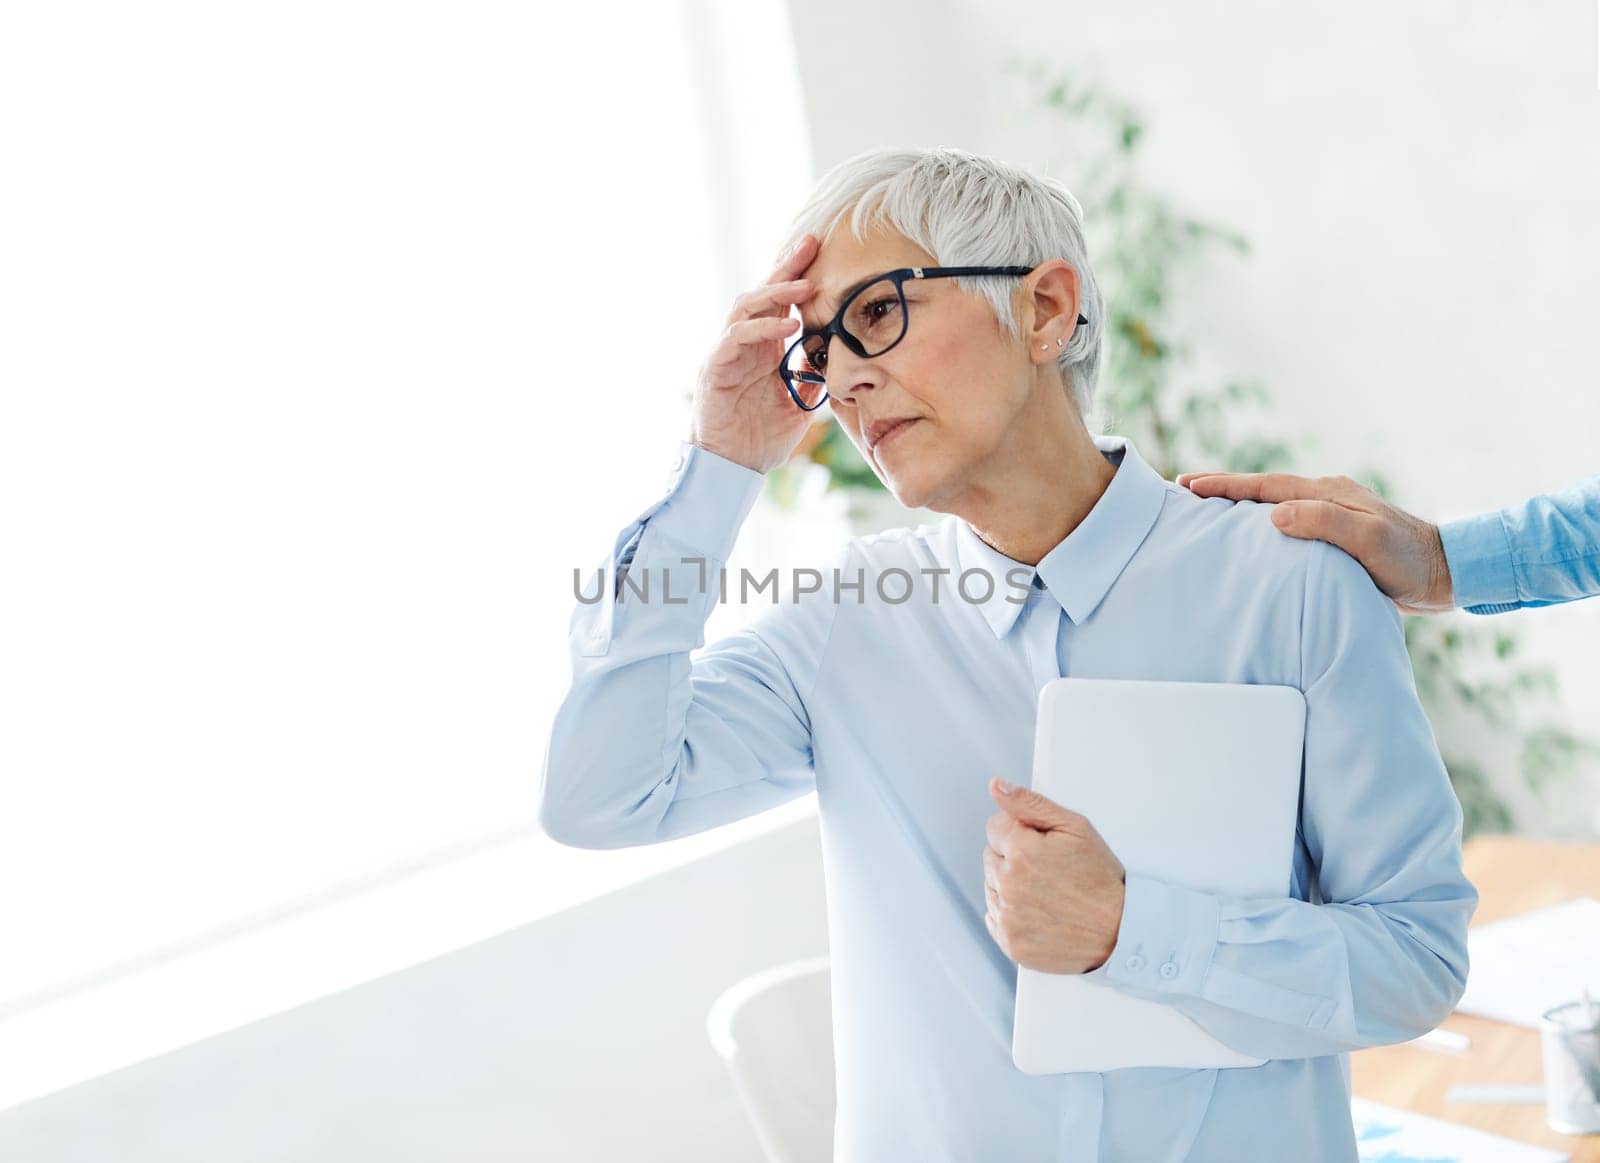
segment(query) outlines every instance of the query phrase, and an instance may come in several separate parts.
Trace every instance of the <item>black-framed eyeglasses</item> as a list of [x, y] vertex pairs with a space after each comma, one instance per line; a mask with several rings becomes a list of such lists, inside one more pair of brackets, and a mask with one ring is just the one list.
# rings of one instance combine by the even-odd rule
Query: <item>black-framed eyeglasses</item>
[[[980, 275], [1027, 275], [1035, 268], [1027, 266], [961, 266], [949, 267], [900, 268], [869, 279], [850, 293], [834, 316], [824, 327], [804, 331], [789, 345], [779, 369], [790, 395], [801, 409], [813, 411], [829, 399], [825, 381], [827, 353], [832, 336], [836, 335], [858, 356], [869, 359], [883, 354], [903, 340], [909, 326], [903, 287], [905, 280]], [[1082, 312], [1077, 317], [1078, 326], [1088, 324]]]

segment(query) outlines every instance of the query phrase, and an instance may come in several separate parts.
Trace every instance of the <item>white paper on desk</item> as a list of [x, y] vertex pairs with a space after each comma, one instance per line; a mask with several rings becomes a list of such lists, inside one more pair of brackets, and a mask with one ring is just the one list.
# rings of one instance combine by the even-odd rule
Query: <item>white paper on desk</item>
[[1586, 897], [1468, 929], [1469, 974], [1467, 986], [1456, 1010], [1536, 1029], [1541, 1015], [1554, 1006], [1579, 998], [1585, 985], [1600, 1002], [1600, 900]]
[[1565, 1163], [1570, 1157], [1567, 1153], [1538, 1147], [1462, 1125], [1355, 1097], [1351, 1103], [1359, 1156], [1362, 1163], [1385, 1161], [1426, 1161], [1430, 1163]]

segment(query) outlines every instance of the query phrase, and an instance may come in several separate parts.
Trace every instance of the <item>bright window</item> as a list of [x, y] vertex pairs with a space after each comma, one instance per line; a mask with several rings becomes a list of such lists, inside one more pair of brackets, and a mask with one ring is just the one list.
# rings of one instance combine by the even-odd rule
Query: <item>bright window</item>
[[324, 0], [268, 5], [60, 3], [11, 6], [0, 20], [0, 148], [8, 171], [0, 217], [0, 377], [5, 399], [0, 434], [0, 770], [6, 794], [0, 820], [0, 1020], [161, 958], [178, 957], [350, 887], [532, 830], [545, 733], [566, 684], [573, 567], [591, 570], [619, 527], [665, 486], [696, 374], [736, 292], [760, 277], [811, 176], [782, 3], [541, 6], [515, 3], [389, 5]]

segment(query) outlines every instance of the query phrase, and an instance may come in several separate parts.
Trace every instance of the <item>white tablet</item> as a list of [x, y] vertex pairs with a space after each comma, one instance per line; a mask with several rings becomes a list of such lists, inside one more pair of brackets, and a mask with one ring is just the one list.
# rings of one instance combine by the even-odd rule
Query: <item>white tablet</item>
[[[1032, 779], [1033, 789], [1088, 818], [1128, 870], [1207, 891], [1249, 896], [1289, 896], [1303, 757], [1305, 698], [1297, 688], [1283, 685], [1101, 679], [1061, 677], [1040, 690]], [[1193, 1068], [1258, 1066], [1266, 1060], [1233, 1051], [1172, 1006], [1131, 996], [1103, 981], [1018, 967], [1012, 1058], [1019, 1069], [1032, 1075], [1151, 1066]]]

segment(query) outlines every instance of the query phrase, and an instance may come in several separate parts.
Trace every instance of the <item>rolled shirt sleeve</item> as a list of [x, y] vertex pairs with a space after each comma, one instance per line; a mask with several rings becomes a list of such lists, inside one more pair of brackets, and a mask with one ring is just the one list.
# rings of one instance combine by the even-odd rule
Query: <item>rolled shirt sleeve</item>
[[1600, 475], [1575, 483], [1554, 493], [1535, 497], [1521, 505], [1439, 524], [1439, 533], [1450, 575], [1456, 605], [1473, 614], [1490, 614], [1551, 605], [1600, 594]]
[[[762, 609], [749, 625], [703, 649], [705, 622], [725, 589], [719, 576], [762, 486], [763, 474], [684, 441], [666, 493], [619, 532], [610, 555], [580, 589], [568, 631], [572, 680], [553, 723], [544, 759], [539, 797], [539, 823], [551, 838], [573, 847], [614, 848], [659, 842], [706, 830], [782, 804], [813, 788], [810, 721], [806, 703], [837, 608], [825, 589]], [[727, 594], [739, 594], [737, 579], [727, 579]]]
[[1127, 875], [1123, 918], [1114, 951], [1099, 972], [1102, 982], [1137, 996], [1168, 1002], [1239, 1052], [1265, 1058], [1307, 1057], [1408, 1040], [1436, 1026], [1453, 1008], [1465, 986], [1468, 965], [1466, 933], [1479, 896], [1460, 868], [1462, 812], [1415, 689], [1399, 613], [1350, 555], [1324, 542], [1312, 542], [1306, 572], [1301, 648], [1302, 690], [1307, 701], [1300, 823], [1319, 900], [1217, 894], [1133, 873]]

